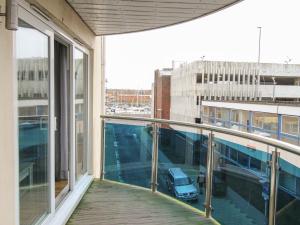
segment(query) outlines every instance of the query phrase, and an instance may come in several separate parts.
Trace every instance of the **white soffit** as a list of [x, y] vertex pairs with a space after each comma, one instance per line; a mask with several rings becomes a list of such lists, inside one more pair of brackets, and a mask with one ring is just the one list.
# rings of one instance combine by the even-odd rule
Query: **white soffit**
[[163, 27], [187, 21], [198, 18], [217, 11], [241, 1], [242, 0], [66, 0], [80, 16], [83, 20], [96, 35], [107, 35], [141, 31]]

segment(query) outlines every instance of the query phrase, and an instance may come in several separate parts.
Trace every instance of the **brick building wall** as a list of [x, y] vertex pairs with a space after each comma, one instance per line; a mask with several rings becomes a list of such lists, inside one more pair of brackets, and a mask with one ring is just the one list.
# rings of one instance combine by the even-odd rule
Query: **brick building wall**
[[170, 93], [171, 75], [166, 75], [166, 71], [170, 71], [170, 69], [166, 69], [162, 70], [156, 70], [155, 72], [154, 85], [154, 95], [153, 93], [154, 99], [154, 106], [153, 108], [154, 112], [154, 116], [155, 118], [166, 119], [170, 119]]

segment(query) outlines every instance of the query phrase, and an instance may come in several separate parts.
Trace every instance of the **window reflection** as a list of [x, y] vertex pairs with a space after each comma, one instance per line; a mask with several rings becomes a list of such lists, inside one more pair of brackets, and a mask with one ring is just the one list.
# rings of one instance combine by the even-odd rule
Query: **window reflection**
[[49, 211], [49, 194], [48, 171], [48, 125], [49, 123], [48, 110], [49, 101], [48, 96], [48, 79], [49, 67], [48, 44], [48, 37], [24, 22], [20, 20], [17, 35], [17, 55], [18, 69], [17, 73], [18, 85], [18, 102], [19, 134], [19, 172], [20, 194], [20, 224], [27, 225], [33, 224]]
[[87, 124], [86, 126], [87, 120], [87, 99], [86, 94], [87, 96], [86, 84], [87, 66], [86, 64], [87, 60], [87, 56], [82, 52], [76, 49], [74, 53], [75, 61], [75, 124], [75, 129], [76, 137], [75, 135], [76, 147], [76, 179], [83, 175], [87, 172], [87, 143], [86, 136]]
[[253, 125], [258, 128], [265, 129], [263, 130], [277, 131], [278, 125], [278, 119], [277, 115], [269, 113], [265, 113], [255, 112], [253, 114]]

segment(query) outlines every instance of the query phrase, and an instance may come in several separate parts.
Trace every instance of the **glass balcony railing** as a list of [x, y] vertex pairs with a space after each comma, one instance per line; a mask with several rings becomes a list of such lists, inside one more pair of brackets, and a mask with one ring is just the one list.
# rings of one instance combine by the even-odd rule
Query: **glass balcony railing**
[[152, 144], [151, 125], [144, 123], [138, 123], [132, 124], [124, 123], [107, 122], [105, 132], [105, 178], [107, 179], [129, 184], [135, 185], [147, 188], [151, 188], [151, 178]]
[[300, 224], [300, 217], [298, 213], [300, 209], [300, 147], [262, 136], [214, 126], [157, 119], [125, 117], [121, 116], [102, 116], [103, 135], [102, 152], [102, 165], [101, 172], [102, 178], [119, 182], [143, 187], [166, 194], [195, 208], [204, 211], [207, 217], [212, 217], [224, 225], [242, 224], [247, 225], [293, 225]]

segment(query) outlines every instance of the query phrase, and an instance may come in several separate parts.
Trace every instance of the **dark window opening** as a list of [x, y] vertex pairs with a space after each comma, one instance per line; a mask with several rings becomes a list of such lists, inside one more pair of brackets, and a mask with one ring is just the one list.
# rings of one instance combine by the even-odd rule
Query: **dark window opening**
[[38, 74], [39, 80], [42, 81], [44, 77], [42, 71], [39, 71]]
[[29, 78], [28, 79], [32, 81], [34, 80], [34, 71], [32, 70], [30, 71], [29, 72]]
[[198, 74], [196, 76], [196, 83], [202, 83], [202, 73]]

